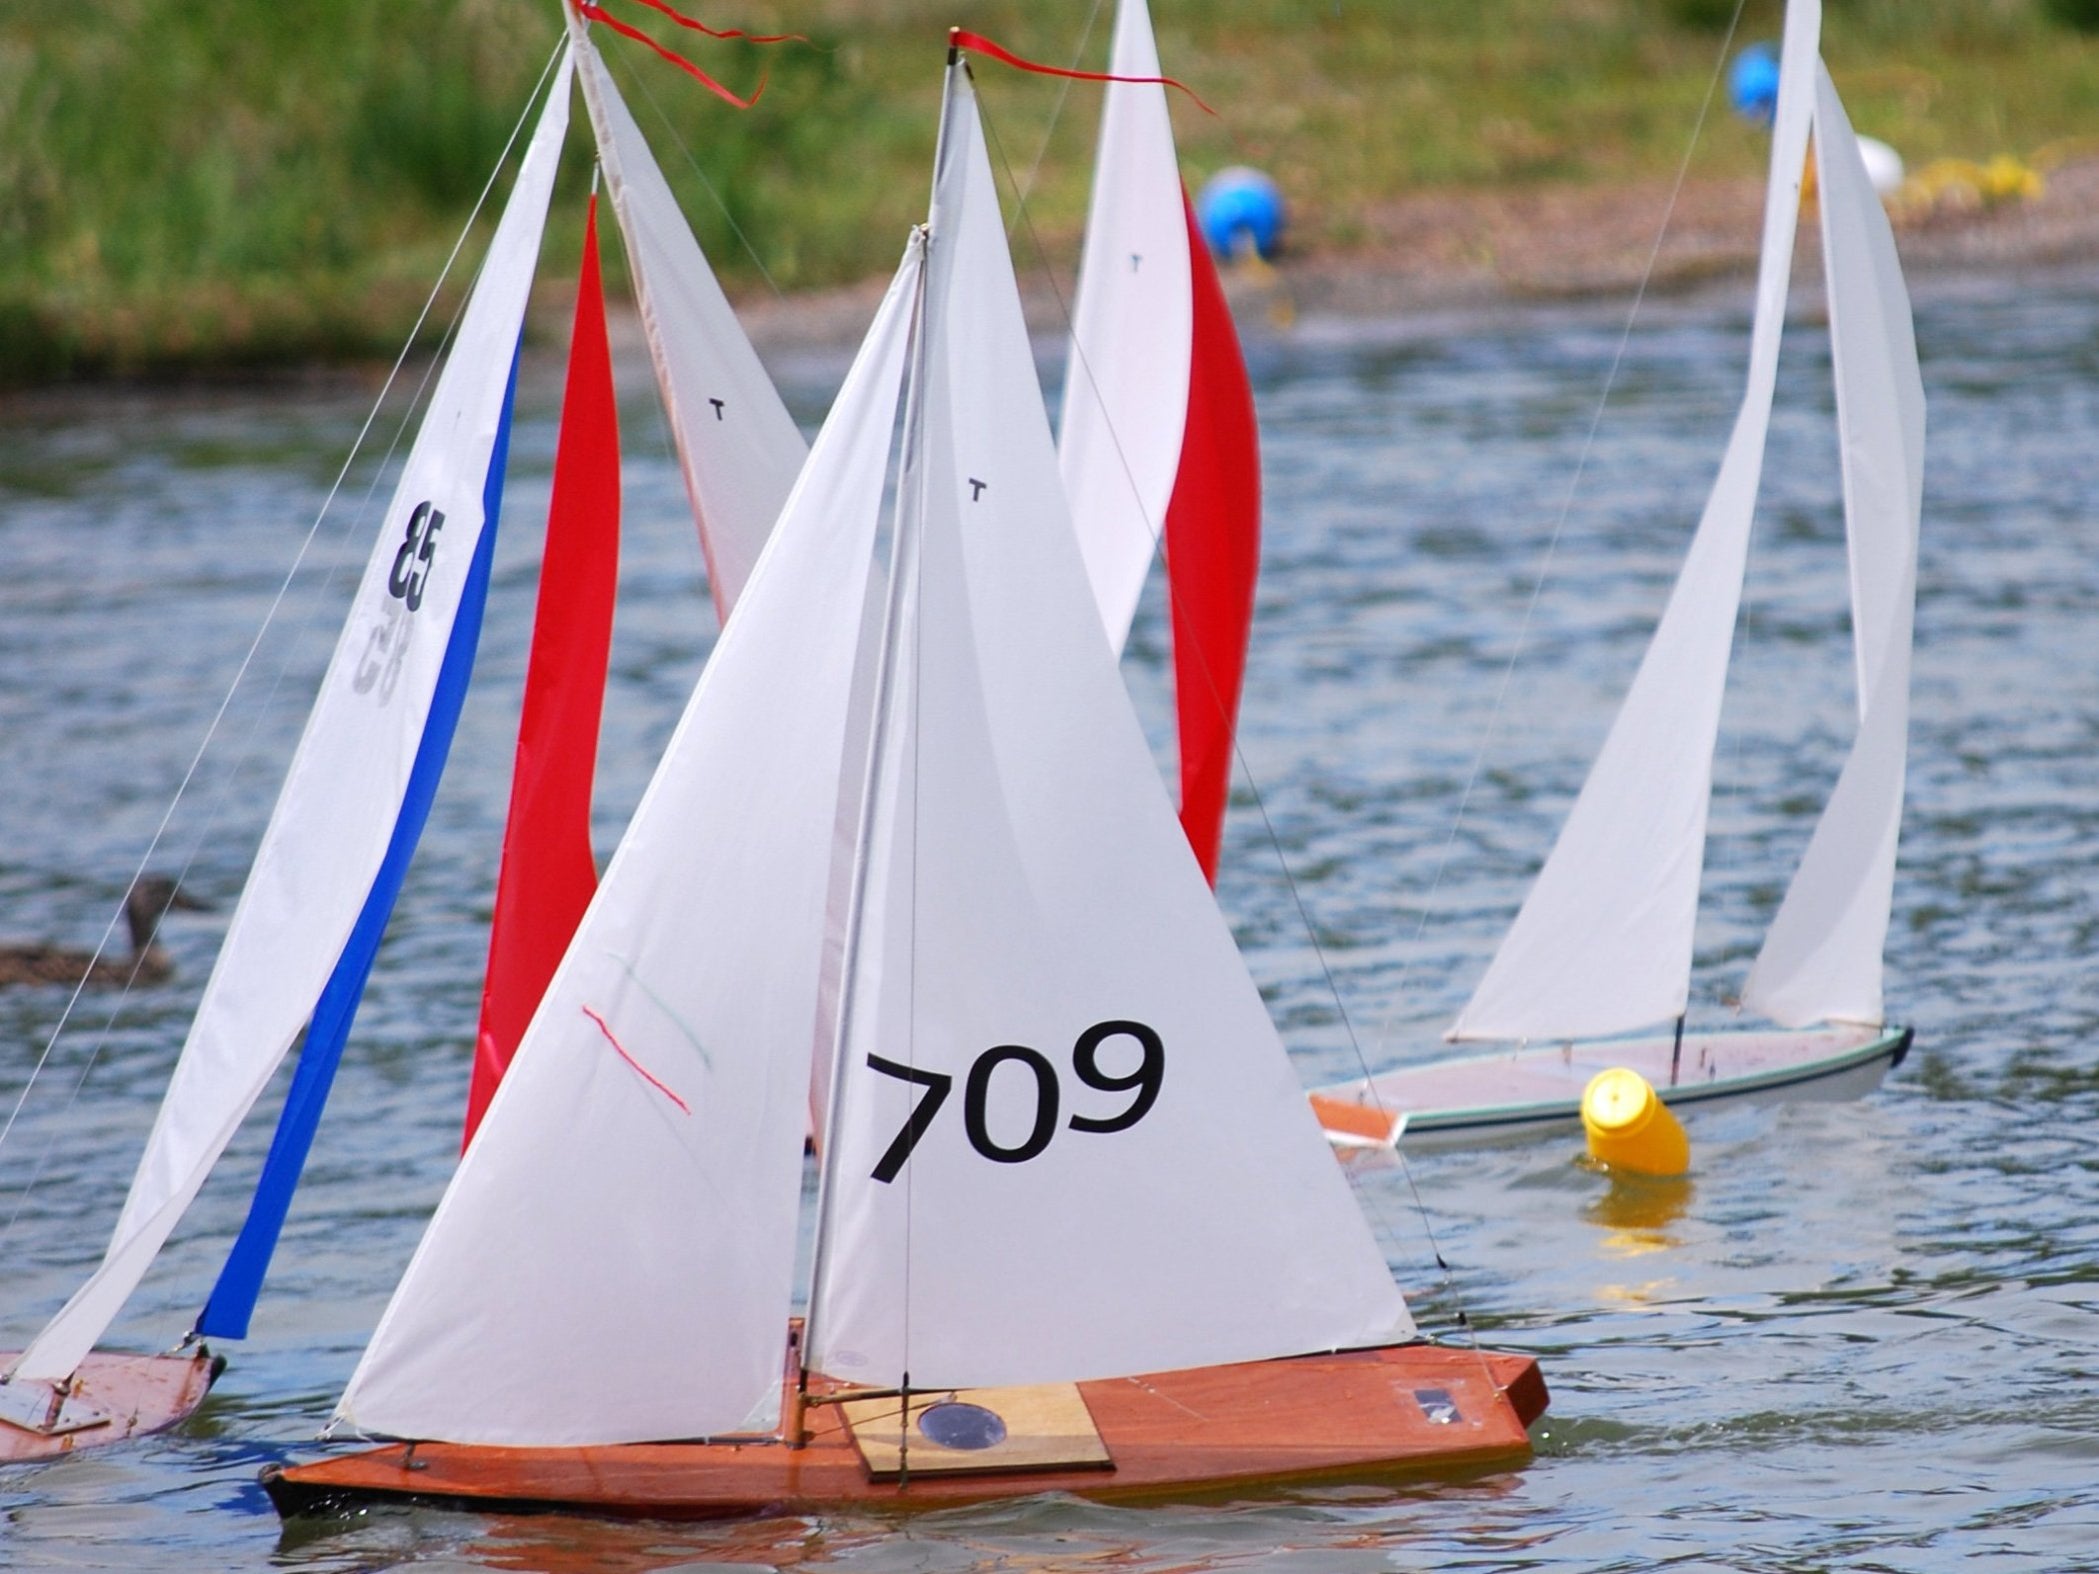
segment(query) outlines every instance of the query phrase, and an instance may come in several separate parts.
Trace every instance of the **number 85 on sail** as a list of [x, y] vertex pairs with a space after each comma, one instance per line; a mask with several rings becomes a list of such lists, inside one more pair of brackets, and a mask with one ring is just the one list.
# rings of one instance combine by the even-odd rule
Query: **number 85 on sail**
[[[1059, 1073], [1048, 1057], [1025, 1045], [997, 1045], [976, 1056], [964, 1078], [963, 1123], [970, 1146], [983, 1157], [997, 1163], [1020, 1164], [1042, 1155], [1058, 1132], [1063, 1097]], [[1066, 1124], [1071, 1130], [1102, 1135], [1132, 1128], [1152, 1110], [1163, 1084], [1165, 1053], [1161, 1035], [1144, 1023], [1117, 1019], [1097, 1023], [1080, 1034], [1072, 1051], [1072, 1069], [1079, 1082], [1100, 1093], [1132, 1095], [1120, 1109], [1106, 1114], [1073, 1113]], [[870, 1053], [865, 1059], [869, 1069], [927, 1089], [871, 1172], [874, 1180], [888, 1184], [896, 1178], [952, 1093], [954, 1077], [948, 1073], [911, 1066]], [[990, 1107], [993, 1078], [1010, 1064], [1033, 1078], [1034, 1118], [1025, 1138], [1016, 1144], [1004, 1144], [991, 1130]], [[1103, 1044], [1124, 1037], [1138, 1045], [1139, 1059], [1135, 1068], [1121, 1074], [1102, 1068], [1100, 1054]]]

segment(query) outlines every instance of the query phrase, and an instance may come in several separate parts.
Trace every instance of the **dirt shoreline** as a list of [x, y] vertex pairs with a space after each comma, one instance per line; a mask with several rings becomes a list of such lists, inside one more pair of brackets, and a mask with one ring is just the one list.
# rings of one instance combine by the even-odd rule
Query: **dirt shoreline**
[[[1761, 224], [1762, 182], [1736, 179], [1688, 184], [1671, 204], [1668, 183], [1424, 192], [1370, 207], [1356, 215], [1366, 239], [1359, 247], [1286, 255], [1273, 267], [1227, 268], [1226, 286], [1243, 327], [1252, 337], [1287, 332], [1292, 325], [1348, 334], [1364, 323], [1404, 324], [1553, 305], [1630, 302], [1652, 258], [1649, 298], [1683, 298], [1713, 287], [1732, 289], [1754, 273]], [[1942, 202], [1934, 211], [1898, 213], [1896, 239], [1913, 293], [2010, 275], [2099, 267], [2099, 156], [2051, 170], [2039, 197], [1988, 206]], [[783, 378], [819, 384], [832, 377], [863, 335], [887, 280], [870, 278], [849, 286], [784, 294], [749, 288], [733, 293], [738, 314], [756, 347]], [[198, 368], [144, 377], [98, 378], [0, 388], [0, 409], [62, 407], [115, 396], [294, 386], [377, 386], [387, 370], [381, 361], [304, 361], [266, 367]], [[535, 290], [527, 346], [528, 375], [558, 376], [573, 310], [573, 284], [549, 277]], [[1022, 267], [1022, 290], [1030, 324], [1048, 346], [1063, 338], [1073, 280], [1068, 267], [1051, 282], [1041, 267]], [[650, 379], [648, 354], [633, 307], [613, 304], [610, 324], [622, 388], [638, 392]], [[1820, 277], [1819, 233], [1811, 219], [1802, 223], [1795, 266], [1796, 289]]]
[[[1367, 238], [1359, 248], [1285, 257], [1272, 269], [1233, 269], [1227, 284], [1243, 317], [1373, 318], [1632, 296], [1653, 258], [1650, 294], [1677, 294], [1754, 273], [1761, 225], [1761, 180], [1689, 183], [1671, 204], [1668, 183], [1420, 193], [1380, 205], [1358, 215]], [[2099, 158], [2052, 170], [2040, 197], [1987, 207], [1953, 198], [1926, 210], [1897, 213], [1897, 244], [1912, 286], [1949, 278], [2099, 263]], [[885, 281], [873, 280], [841, 289], [738, 299], [738, 311], [762, 353], [827, 352], [850, 346], [864, 329]], [[1053, 290], [1036, 269], [1022, 279], [1031, 323], [1044, 334], [1060, 332], [1072, 279], [1060, 276]], [[1801, 226], [1796, 280], [1819, 276], [1819, 233], [1811, 222]]]

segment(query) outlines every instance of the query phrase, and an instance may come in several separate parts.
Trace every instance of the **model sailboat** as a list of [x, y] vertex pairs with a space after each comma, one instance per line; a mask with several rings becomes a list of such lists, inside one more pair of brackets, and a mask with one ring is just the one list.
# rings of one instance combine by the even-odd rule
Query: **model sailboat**
[[1259, 440], [1252, 394], [1225, 296], [1182, 184], [1146, 0], [1118, 4], [1093, 188], [1069, 349], [1060, 435], [1059, 463], [1093, 590], [1112, 646], [1123, 650], [1153, 555], [1165, 546], [1173, 648], [1182, 822], [1206, 875], [1214, 881], [1234, 754], [1233, 744], [1258, 572], [1260, 509]]
[[[365, 572], [103, 1261], [80, 1290], [0, 1376], [0, 1458], [38, 1457], [168, 1424], [195, 1409], [218, 1367], [205, 1351], [147, 1358], [93, 1351], [301, 1032], [300, 1059], [247, 1221], [188, 1340], [244, 1336], [370, 968], [440, 777], [473, 664], [501, 498], [517, 347], [575, 79], [580, 80], [643, 309], [643, 317], [721, 612], [733, 606], [802, 462], [805, 444], [748, 344], [574, 13], [546, 101]], [[581, 904], [536, 935], [498, 934], [476, 1086], [483, 1098]], [[573, 838], [579, 795], [587, 815], [587, 765], [535, 809], [530, 771], [519, 778], [527, 823], [562, 822], [553, 859], [588, 860]], [[602, 643], [611, 562], [597, 550], [595, 604], [564, 603], [558, 615], [587, 647]], [[603, 474], [563, 534], [607, 524]], [[604, 442], [610, 390], [598, 389], [599, 432], [563, 435], [569, 461]], [[596, 703], [585, 674], [565, 703], [571, 739]], [[588, 870], [571, 867], [565, 878], [587, 898]], [[566, 419], [573, 423], [591, 402], [576, 398]]]
[[[933, 1503], [1055, 1489], [1107, 1494], [1520, 1460], [1545, 1393], [1531, 1361], [1420, 1344], [1381, 1255], [1305, 1109], [1287, 1058], [1174, 818], [1118, 674], [1067, 514], [966, 68], [951, 57], [932, 202], [732, 621], [460, 1167], [339, 1405], [338, 1424], [411, 1442], [267, 1474], [282, 1509], [366, 1495], [562, 1505], [615, 1513], [698, 1516], [854, 1502]], [[790, 1328], [810, 1045], [832, 1066], [806, 1323]], [[842, 853], [851, 900], [838, 982], [825, 988], [826, 911]], [[903, 436], [889, 551], [877, 533], [900, 411]], [[848, 847], [832, 835], [842, 801], [858, 808]]]
[[[1871, 1089], [1908, 1048], [1911, 1030], [1885, 1022], [1881, 976], [1903, 793], [1925, 414], [1910, 310], [1888, 222], [1837, 94], [1818, 56], [1820, 0], [1793, 0], [1787, 12], [1746, 396], [1686, 561], [1622, 709], [1529, 896], [1449, 1038], [1517, 1041], [1517, 1050], [1394, 1070], [1315, 1096], [1322, 1120], [1336, 1140], [1436, 1142], [1518, 1135], [1576, 1123], [1583, 1085], [1607, 1066], [1632, 1066], [1676, 1107], [1752, 1099], [1850, 1096]], [[1851, 577], [1859, 724], [1851, 752], [1741, 992], [1741, 1004], [1778, 1024], [1773, 1030], [1702, 1031], [1686, 1029], [1692, 947], [1720, 708], [1770, 417], [1809, 132], [1816, 161]], [[1674, 1022], [1674, 1028], [1645, 1038], [1603, 1037]]]

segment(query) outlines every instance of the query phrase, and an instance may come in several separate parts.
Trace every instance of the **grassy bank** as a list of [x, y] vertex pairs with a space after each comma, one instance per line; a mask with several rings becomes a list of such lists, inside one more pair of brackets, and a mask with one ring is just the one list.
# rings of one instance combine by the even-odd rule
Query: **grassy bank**
[[[93, 7], [23, 6], [0, 11], [0, 382], [243, 365], [388, 352], [403, 335], [559, 36], [553, 0], [299, 0], [103, 0]], [[1672, 171], [1683, 154], [1734, 6], [1725, 0], [1152, 0], [1164, 60], [1222, 112], [1214, 120], [1183, 102], [1174, 110], [1191, 181], [1228, 162], [1253, 162], [1275, 173], [1295, 205], [1299, 247], [1341, 251], [1362, 240], [1365, 208], [1422, 187], [1618, 182]], [[1076, 0], [693, 0], [710, 23], [808, 33], [813, 45], [764, 49], [698, 39], [651, 18], [649, 26], [739, 89], [768, 76], [759, 107], [737, 114], [625, 39], [601, 42], [712, 256], [734, 287], [795, 289], [885, 272], [924, 197], [945, 25], [959, 21], [1039, 59], [1100, 64], [1113, 1]], [[1826, 0], [1825, 54], [1860, 127], [1918, 160], [2034, 151], [2091, 133], [2099, 97], [2099, 34], [2073, 25], [2084, 0]], [[986, 66], [979, 80], [998, 151], [1029, 184], [1031, 226], [1050, 255], [1070, 258], [1082, 214], [1099, 92]], [[1694, 175], [1740, 175], [1758, 166], [1762, 138], [1717, 106], [1693, 158]], [[549, 269], [574, 255], [579, 204], [558, 200]], [[1748, 0], [1738, 41], [1776, 36], [1779, 0]], [[563, 187], [579, 194], [589, 169], [578, 131]], [[622, 17], [649, 18], [626, 0], [606, 0]]]

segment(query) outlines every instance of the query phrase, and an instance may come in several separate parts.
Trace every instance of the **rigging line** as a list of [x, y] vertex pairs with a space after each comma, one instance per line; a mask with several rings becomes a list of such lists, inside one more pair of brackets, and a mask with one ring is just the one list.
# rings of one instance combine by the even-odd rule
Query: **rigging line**
[[[255, 745], [263, 725], [274, 710], [277, 697], [300, 642], [296, 638], [280, 662], [237, 750], [235, 764], [212, 793], [203, 821], [178, 869], [177, 886], [183, 884], [222, 817], [235, 780], [256, 755]], [[379, 463], [375, 466], [357, 508], [347, 514], [337, 540], [353, 524], [368, 516], [371, 502], [425, 396], [437, 367], [441, 365], [465, 309], [463, 299], [448, 323], [436, 354], [431, 357]], [[136, 981], [135, 969], [97, 1032], [87, 1058], [71, 1086], [61, 1110], [73, 1107], [92, 1073]], [[0, 1226], [0, 1247], [10, 1239], [24, 1205], [40, 1183], [60, 1134], [56, 1128], [48, 1133], [30, 1177], [17, 1196], [4, 1226]], [[341, 565], [332, 562], [324, 572], [315, 599], [323, 601]], [[237, 677], [228, 702], [242, 680]]]
[[786, 296], [715, 185], [698, 162], [689, 145], [656, 97], [645, 78], [637, 75], [633, 81], [674, 145], [719, 211], [737, 241], [777, 300], [786, 301]]
[[[1259, 783], [1234, 729], [1231, 748], [1240, 778], [1251, 796], [1303, 930], [1319, 964], [1321, 974], [1373, 1105], [1389, 1121], [1393, 1115], [1373, 1081], [1368, 1062], [1331, 962], [1320, 939]], [[1019, 203], [1021, 219], [1065, 321], [1071, 354], [1091, 383], [1093, 372], [1072, 329], [1071, 311], [1048, 268], [1046, 253], [1024, 202]], [[1420, 1225], [1453, 1299], [1458, 1299], [1457, 1286], [1405, 1154], [1396, 1146], [1394, 1153], [1407, 1180]], [[1398, 1238], [1377, 1195], [1357, 1184], [1351, 1170], [1351, 1187], [1364, 1198], [1388, 1237]], [[979, 118], [1011, 186], [1014, 177], [999, 136], [979, 103]], [[1222, 699], [1213, 674], [1199, 644], [1193, 651], [1213, 704], [1222, 709]], [[1133, 491], [1137, 491], [1127, 456], [1112, 422], [1107, 423], [1111, 441]], [[1162, 541], [1158, 524], [1145, 512], [1141, 515], [1152, 536], [1155, 557]], [[1460, 1305], [1457, 1314], [1459, 1325], [1470, 1329], [1469, 1319]], [[1168, 595], [1174, 594], [1169, 573]]]
[[[1042, 136], [1024, 183], [1015, 182], [1017, 203], [1024, 209], [1027, 198], [1031, 194], [1061, 115], [1066, 105], [1074, 77], [1060, 77], [1057, 96], [1043, 129]], [[1074, 69], [1083, 57], [1098, 16], [1102, 0], [1093, 0], [1072, 53], [1071, 64]], [[1009, 241], [1015, 231], [1009, 223], [1007, 230]]]
[[[401, 355], [391, 370], [328, 497], [309, 531], [284, 585], [273, 602], [209, 730], [149, 846], [141, 870], [152, 861], [153, 854], [196, 771], [200, 766], [234, 696], [238, 691], [269, 627], [318, 532], [364, 440], [375, 420], [408, 351], [412, 347], [437, 293], [434, 289]], [[211, 795], [204, 818], [178, 870], [177, 885], [185, 883], [203, 847], [218, 825], [226, 807], [234, 781], [256, 756], [255, 744], [263, 725], [274, 710], [276, 698], [307, 630], [296, 636], [278, 664], [269, 685], [236, 751], [236, 762]], [[357, 507], [345, 516], [336, 536], [338, 543], [353, 526], [369, 516], [372, 500], [418, 410], [423, 408], [425, 397], [438, 368], [442, 366], [465, 310], [466, 300], [462, 297], [447, 324], [436, 351], [426, 363], [414, 391], [402, 413], [385, 452], [375, 466]], [[67, 1093], [60, 1112], [71, 1109], [77, 1102], [99, 1061], [136, 981], [137, 973], [134, 969], [95, 1035], [88, 1055]], [[28, 1179], [17, 1194], [4, 1225], [0, 1225], [0, 1248], [10, 1240], [29, 1199], [37, 1189], [55, 1150], [61, 1132], [54, 1126], [47, 1134]], [[65, 1027], [80, 993], [78, 985], [75, 993], [38, 1062], [32, 1077], [43, 1068]], [[340, 563], [330, 563], [323, 573], [320, 584], [315, 593], [316, 599], [324, 600], [341, 567]], [[4, 1141], [26, 1102], [29, 1089], [26, 1085], [4, 1128], [0, 1128], [0, 1141]], [[470, 230], [474, 216], [470, 215], [467, 223]], [[107, 944], [109, 936], [106, 931], [102, 943]], [[440, 288], [444, 280], [442, 274], [437, 282]], [[185, 1345], [193, 1339], [193, 1335], [185, 1338]], [[540, 85], [546, 80], [543, 72]], [[452, 265], [448, 258], [446, 270]]]
[[[142, 877], [228, 711], [359, 452], [475, 224], [566, 45], [566, 39], [554, 48], [492, 171], [461, 230], [444, 265], [313, 522], [303, 538], [293, 560], [210, 723], [150, 840], [133, 882]], [[82, 974], [0, 1131], [2, 1150], [82, 995], [88, 974]], [[116, 917], [111, 919], [93, 956], [99, 959], [115, 932]]]
[[1524, 611], [1451, 824], [1420, 907], [1420, 916], [1393, 990], [1394, 1005], [1387, 1013], [1379, 1033], [1380, 1048], [1388, 1041], [1421, 941], [1433, 916], [1437, 897], [1487, 757], [1498, 737], [1513, 676], [1524, 655], [1535, 613], [1551, 574], [1558, 546], [1594, 448], [1599, 428], [1618, 377], [1666, 235], [1724, 70], [1746, 0], [1737, 0], [1628, 313], [1580, 449], [1574, 470], [1555, 516]]

